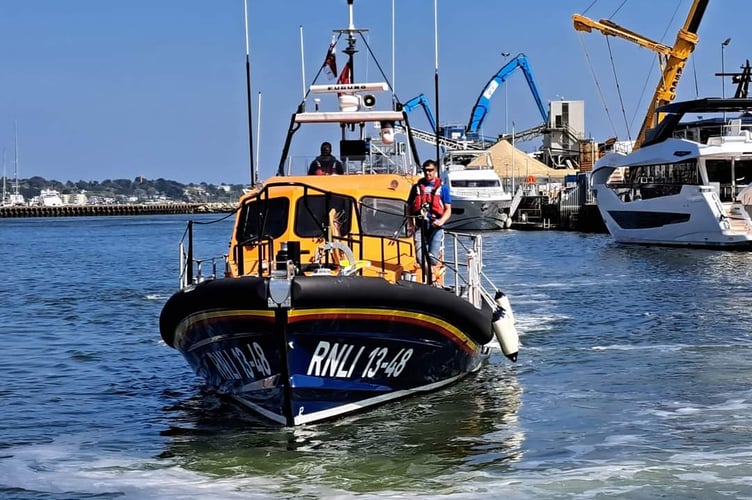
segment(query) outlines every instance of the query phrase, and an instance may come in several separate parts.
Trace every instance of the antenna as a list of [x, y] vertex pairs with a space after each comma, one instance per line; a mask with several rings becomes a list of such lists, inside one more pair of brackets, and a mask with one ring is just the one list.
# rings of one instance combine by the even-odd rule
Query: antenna
[[395, 62], [395, 4], [395, 0], [392, 0], [392, 90], [393, 94], [396, 94], [396, 85]]
[[252, 112], [251, 87], [250, 70], [249, 44], [248, 25], [248, 17], [247, 0], [244, 1], [245, 42], [246, 54], [245, 62], [246, 72], [246, 81], [248, 116], [249, 144], [250, 176], [251, 185], [255, 185], [258, 181], [258, 177], [254, 165], [253, 127]]
[[261, 102], [262, 94], [260, 90], [258, 93], [257, 120], [257, 136], [256, 141], [257, 145], [256, 152], [256, 166], [260, 171], [260, 159], [259, 161], [260, 145], [261, 115]]
[[14, 123], [14, 197], [14, 204], [18, 199], [19, 190], [18, 177], [18, 161], [19, 163], [18, 145], [17, 120]]
[[347, 0], [349, 13], [349, 21], [348, 30], [355, 30], [353, 13], [353, 0]]
[[434, 34], [435, 56], [435, 73], [434, 77], [435, 91], [436, 128], [435, 132], [436, 140], [436, 155], [437, 175], [439, 175], [441, 171], [439, 129], [440, 129], [439, 122], [440, 124], [439, 111], [439, 84], [438, 61], [438, 0], [434, 0]]
[[303, 31], [303, 26], [301, 25], [299, 26], [300, 40], [301, 66], [302, 76], [302, 96], [304, 102], [306, 98], [306, 87], [305, 64], [304, 52]]

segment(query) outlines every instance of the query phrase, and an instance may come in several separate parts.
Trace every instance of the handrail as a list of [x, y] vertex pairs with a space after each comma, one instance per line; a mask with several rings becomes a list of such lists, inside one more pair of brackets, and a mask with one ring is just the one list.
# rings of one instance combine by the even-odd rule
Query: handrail
[[[229, 273], [229, 262], [228, 255], [225, 254], [203, 259], [195, 258], [193, 251], [193, 221], [188, 221], [187, 228], [179, 242], [179, 289], [183, 289], [189, 286], [197, 284], [203, 281], [216, 279], [218, 271], [218, 263], [221, 259], [225, 265], [225, 274]], [[204, 274], [203, 265], [206, 261], [211, 263], [211, 272], [208, 276]]]
[[[452, 256], [452, 260], [444, 259], [442, 263], [451, 273], [453, 280], [447, 284], [453, 286], [453, 292], [459, 296], [467, 294], [467, 300], [480, 309], [485, 301], [489, 306], [494, 307], [494, 295], [499, 290], [483, 271], [482, 235], [447, 231], [448, 254]], [[220, 262], [225, 261], [224, 277], [230, 276], [230, 262], [227, 254], [213, 256], [208, 258], [196, 258], [193, 253], [193, 244], [192, 225], [189, 220], [187, 229], [179, 243], [179, 288], [183, 289], [221, 277], [219, 271]], [[381, 273], [385, 273], [385, 262], [386, 248], [391, 243], [397, 244], [396, 264], [401, 265], [400, 258], [402, 254], [400, 247], [406, 243], [399, 238], [391, 236], [359, 234], [343, 236], [333, 235], [325, 250], [335, 251], [348, 248], [347, 257], [349, 264], [344, 270], [348, 275], [357, 272], [362, 268], [356, 264], [365, 257], [363, 252], [366, 239], [379, 240], [381, 249]], [[272, 240], [256, 240], [258, 247], [272, 247]], [[264, 276], [263, 267], [259, 261], [259, 276]], [[266, 269], [270, 270], [274, 267], [267, 262]], [[238, 245], [237, 251], [242, 252], [242, 245]], [[246, 273], [239, 269], [241, 275]], [[239, 262], [243, 261], [241, 254]]]
[[[445, 231], [449, 245], [453, 261], [444, 260], [443, 264], [450, 270], [453, 278], [454, 293], [459, 296], [466, 293], [468, 301], [477, 308], [481, 308], [484, 301], [491, 307], [495, 307], [494, 298], [499, 289], [484, 272], [482, 235], [476, 234]], [[460, 251], [465, 255], [465, 262], [460, 261]], [[465, 273], [461, 272], [464, 267]]]

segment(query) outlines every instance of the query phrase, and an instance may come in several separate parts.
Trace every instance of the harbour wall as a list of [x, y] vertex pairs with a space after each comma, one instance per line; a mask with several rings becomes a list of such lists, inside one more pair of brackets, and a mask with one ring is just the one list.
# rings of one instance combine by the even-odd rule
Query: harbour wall
[[222, 203], [161, 203], [159, 204], [133, 204], [111, 205], [73, 205], [51, 206], [10, 206], [0, 207], [0, 218], [43, 217], [106, 216], [160, 215], [165, 214], [189, 214], [212, 213], [226, 213], [231, 212], [236, 208], [236, 204]]
[[[516, 229], [547, 229], [570, 230], [586, 232], [608, 232], [592, 199], [586, 199], [585, 193], [590, 193], [582, 186], [578, 186], [575, 190], [571, 190], [568, 195], [553, 202], [545, 202], [543, 196], [525, 200], [531, 204], [523, 203], [513, 219], [512, 227]], [[8, 206], [0, 207], [0, 218], [61, 217], [94, 216], [127, 216], [176, 214], [231, 213], [238, 205], [231, 203], [161, 203], [157, 204], [72, 205], [52, 206]], [[525, 214], [524, 218], [519, 216]]]

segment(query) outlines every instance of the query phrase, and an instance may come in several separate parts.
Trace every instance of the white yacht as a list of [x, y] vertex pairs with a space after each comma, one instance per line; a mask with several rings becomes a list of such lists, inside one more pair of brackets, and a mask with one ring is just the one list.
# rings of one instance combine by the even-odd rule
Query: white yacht
[[[661, 119], [657, 126], [649, 132], [641, 146], [630, 153], [611, 153], [598, 160], [592, 174], [592, 185], [598, 208], [610, 233], [617, 242], [639, 244], [717, 248], [752, 248], [752, 220], [737, 196], [752, 180], [752, 98], [706, 99], [672, 103], [657, 110]], [[698, 116], [695, 122], [681, 122], [684, 115]]]
[[62, 206], [63, 202], [59, 192], [55, 190], [49, 189], [42, 189], [38, 198], [38, 205], [43, 206]]
[[511, 193], [505, 191], [500, 178], [493, 168], [490, 152], [477, 150], [450, 150], [445, 154], [443, 180], [449, 187], [452, 200], [452, 215], [445, 228], [455, 230], [491, 230], [511, 227], [511, 219], [508, 214], [512, 199]]

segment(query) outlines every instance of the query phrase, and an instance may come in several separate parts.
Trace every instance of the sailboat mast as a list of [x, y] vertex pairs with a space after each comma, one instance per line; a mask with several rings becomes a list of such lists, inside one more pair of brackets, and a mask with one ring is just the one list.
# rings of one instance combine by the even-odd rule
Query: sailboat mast
[[6, 150], [3, 146], [2, 156], [3, 172], [3, 182], [2, 195], [2, 199], [0, 202], [0, 204], [5, 204], [6, 202], [6, 178], [7, 180], [6, 173]]
[[18, 200], [19, 191], [18, 176], [18, 164], [19, 160], [18, 149], [18, 143], [17, 122], [14, 122], [14, 203]]

